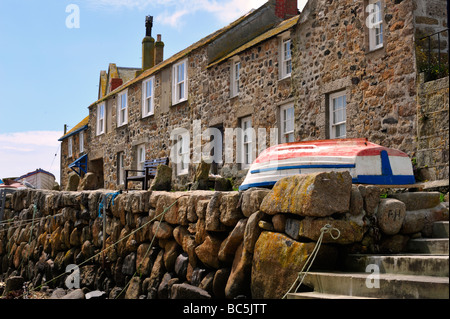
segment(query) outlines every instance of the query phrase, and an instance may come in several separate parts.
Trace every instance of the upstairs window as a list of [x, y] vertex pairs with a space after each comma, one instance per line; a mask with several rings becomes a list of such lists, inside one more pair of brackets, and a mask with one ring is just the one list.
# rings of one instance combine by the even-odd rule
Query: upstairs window
[[154, 114], [154, 77], [151, 78], [143, 82], [142, 93], [143, 91], [143, 97], [142, 116], [143, 118]]
[[104, 103], [97, 105], [97, 135], [100, 135], [105, 133], [105, 103]]
[[176, 104], [187, 100], [187, 60], [183, 60], [183, 61], [178, 63], [174, 65], [173, 70], [173, 88], [172, 92], [173, 104]]
[[368, 16], [366, 23], [369, 30], [369, 47], [370, 51], [372, 51], [383, 47], [383, 30], [382, 7], [382, 1], [370, 0], [367, 8]]
[[292, 70], [292, 66], [291, 45], [291, 39], [283, 39], [282, 43], [281, 54], [281, 65], [280, 78], [283, 79], [291, 76]]
[[240, 61], [233, 61], [232, 65], [232, 69], [231, 76], [232, 76], [231, 81], [231, 97], [234, 97], [238, 95], [240, 90], [240, 73], [241, 65]]
[[128, 104], [127, 91], [124, 91], [118, 95], [118, 116], [117, 114], [118, 127], [125, 125], [128, 123]]
[[345, 91], [340, 92], [336, 93], [330, 95], [329, 105], [330, 107], [330, 138], [333, 139], [342, 138], [346, 138], [346, 119], [347, 115], [346, 112], [346, 108], [347, 104]]

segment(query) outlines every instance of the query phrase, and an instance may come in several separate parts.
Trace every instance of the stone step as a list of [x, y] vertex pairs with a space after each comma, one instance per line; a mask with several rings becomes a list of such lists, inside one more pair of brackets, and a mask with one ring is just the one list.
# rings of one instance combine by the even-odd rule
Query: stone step
[[433, 223], [433, 238], [449, 238], [449, 221], [439, 221], [441, 222], [437, 222]]
[[[311, 288], [316, 292], [329, 294], [387, 299], [449, 299], [449, 277], [417, 276], [393, 274], [379, 274], [378, 281], [373, 281], [375, 275], [367, 273], [349, 273], [327, 272], [311, 272], [305, 278], [303, 284]], [[377, 282], [378, 286], [372, 287]]]
[[449, 277], [449, 256], [436, 255], [438, 256], [430, 255], [402, 254], [396, 255], [374, 255], [354, 254], [346, 257], [343, 266], [345, 271], [356, 272], [366, 272], [366, 268], [370, 265], [376, 265], [380, 268], [380, 273], [386, 273], [410, 275], [417, 275], [441, 277]]
[[314, 292], [305, 292], [301, 293], [291, 293], [287, 295], [287, 299], [377, 299], [375, 298], [363, 297], [353, 296], [343, 295]]
[[449, 255], [449, 239], [423, 238], [413, 239], [409, 240], [406, 249], [408, 252], [413, 253], [429, 254], [436, 255]]

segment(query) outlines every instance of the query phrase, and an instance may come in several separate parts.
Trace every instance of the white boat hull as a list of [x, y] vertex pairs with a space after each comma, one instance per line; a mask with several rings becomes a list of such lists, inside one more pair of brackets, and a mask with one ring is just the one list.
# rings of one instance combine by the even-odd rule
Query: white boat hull
[[292, 143], [275, 146], [263, 152], [251, 166], [245, 180], [240, 187], [240, 191], [253, 187], [271, 187], [279, 180], [285, 177], [294, 175], [333, 171], [337, 172], [348, 171], [352, 177], [353, 183], [383, 185], [397, 185], [414, 184], [415, 180], [411, 162], [408, 156], [400, 151], [384, 148], [361, 139], [352, 140], [338, 140]]

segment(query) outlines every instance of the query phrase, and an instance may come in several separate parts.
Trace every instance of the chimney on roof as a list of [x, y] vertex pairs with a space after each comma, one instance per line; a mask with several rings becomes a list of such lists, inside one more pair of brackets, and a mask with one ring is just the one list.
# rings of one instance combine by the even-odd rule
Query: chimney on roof
[[122, 85], [123, 84], [123, 80], [120, 78], [112, 78], [110, 81], [110, 92], [114, 91], [116, 89]]
[[291, 18], [299, 14], [298, 5], [297, 0], [275, 0], [275, 15], [280, 18], [284, 20]]
[[143, 40], [142, 43], [142, 67], [143, 71], [153, 67], [155, 64], [155, 39], [151, 36], [153, 24], [153, 17], [151, 16], [147, 16], [145, 25], [146, 27], [146, 35]]
[[161, 38], [161, 34], [158, 34], [157, 36], [157, 40], [155, 44], [155, 65], [156, 65], [164, 61], [164, 42], [162, 42]]

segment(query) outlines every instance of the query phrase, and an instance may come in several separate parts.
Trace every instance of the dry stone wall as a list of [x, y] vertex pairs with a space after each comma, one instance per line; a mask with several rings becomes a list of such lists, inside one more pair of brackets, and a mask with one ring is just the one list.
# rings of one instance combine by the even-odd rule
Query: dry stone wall
[[[32, 290], [47, 291], [47, 297], [85, 298], [87, 291], [100, 290], [102, 295], [112, 298], [138, 299], [197, 298], [281, 298], [293, 283], [314, 248], [324, 226], [329, 225], [337, 230], [324, 234], [322, 246], [312, 269], [338, 269], [340, 257], [350, 252], [402, 252], [410, 237], [430, 235], [433, 221], [448, 220], [448, 207], [440, 203], [440, 193], [407, 193], [380, 200], [380, 189], [374, 186], [352, 185], [349, 173], [318, 173], [290, 177], [282, 180], [272, 189], [251, 189], [241, 193], [237, 192], [194, 191], [182, 192], [138, 191], [120, 194], [108, 194], [106, 190], [74, 192], [20, 190], [7, 197], [5, 213], [0, 225], [0, 279], [10, 287], [17, 281]], [[77, 265], [80, 270], [80, 290], [68, 291], [66, 285], [68, 276], [65, 272], [68, 265]], [[19, 292], [3, 289], [3, 297], [22, 296], [23, 292], [19, 284]]]

